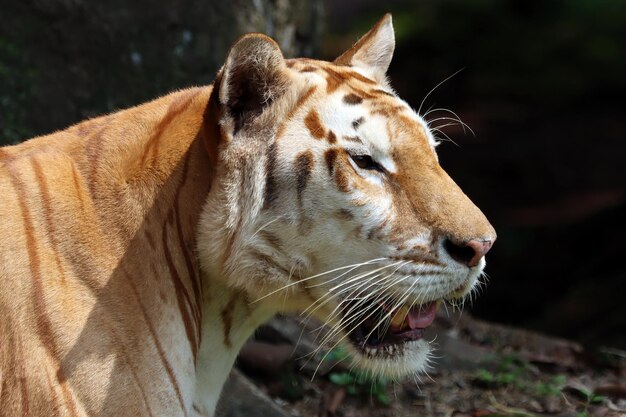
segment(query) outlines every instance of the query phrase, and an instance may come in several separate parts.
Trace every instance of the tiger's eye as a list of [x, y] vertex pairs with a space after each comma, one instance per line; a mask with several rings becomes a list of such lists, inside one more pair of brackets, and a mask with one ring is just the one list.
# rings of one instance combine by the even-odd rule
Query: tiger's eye
[[384, 169], [375, 161], [373, 159], [370, 155], [350, 155], [351, 158], [359, 168], [367, 170], [375, 170], [380, 172], [384, 172]]

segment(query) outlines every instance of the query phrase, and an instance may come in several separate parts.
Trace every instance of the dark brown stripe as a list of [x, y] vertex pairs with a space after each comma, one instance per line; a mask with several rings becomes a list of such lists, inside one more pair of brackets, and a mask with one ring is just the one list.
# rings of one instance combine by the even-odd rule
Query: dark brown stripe
[[228, 302], [224, 308], [221, 312], [221, 317], [224, 327], [224, 343], [227, 347], [231, 347], [230, 333], [232, 325], [233, 315], [236, 302], [239, 294], [234, 292], [231, 296]]
[[311, 109], [307, 115], [304, 120], [305, 125], [308, 129], [313, 137], [317, 139], [322, 139], [325, 135], [325, 130], [322, 124], [319, 114], [315, 109]]
[[134, 381], [140, 393], [149, 416], [153, 417], [154, 415], [149, 404], [148, 398], [142, 385], [135, 366], [135, 362], [131, 360], [126, 350], [124, 340], [117, 332], [114, 327], [107, 324], [108, 330], [115, 340], [116, 347], [118, 348], [122, 358], [126, 365], [126, 367], [130, 370]]
[[[336, 184], [339, 190], [343, 192], [350, 192], [350, 182], [348, 177], [344, 170], [339, 169], [335, 169], [334, 175]], [[342, 157], [347, 157], [347, 152], [344, 150], [342, 150]]]
[[313, 167], [313, 153], [309, 150], [299, 154], [296, 159], [295, 165], [295, 169], [297, 181], [296, 187], [298, 199], [299, 204], [302, 205], [302, 195], [306, 187], [312, 171]]
[[325, 155], [325, 159], [329, 175], [332, 177], [337, 157], [337, 150], [333, 148], [326, 150]]
[[[193, 327], [195, 320], [192, 321], [191, 316], [193, 313], [193, 307], [188, 293], [175, 266], [171, 252], [167, 240], [167, 222], [163, 224], [162, 241], [164, 255], [172, 281], [174, 285], [178, 306], [184, 326], [187, 337], [190, 345], [194, 360], [195, 361], [197, 354], [198, 342]], [[173, 214], [171, 210], [169, 214]]]
[[199, 406], [194, 403], [193, 402], [192, 407], [197, 414], [204, 417], [209, 417], [207, 413], [206, 415], [202, 410], [200, 410]]
[[353, 93], [348, 93], [350, 94], [346, 94], [343, 98], [343, 102], [350, 105], [356, 105], [362, 103], [363, 99], [363, 98]]
[[60, 279], [63, 284], [66, 280], [65, 270], [62, 265], [59, 254], [60, 253], [56, 236], [57, 233], [53, 218], [54, 218], [54, 214], [52, 210], [52, 203], [49, 190], [40, 164], [34, 157], [31, 161], [34, 170], [35, 176], [40, 192], [46, 228], [46, 234], [49, 239], [55, 262], [59, 271]]
[[311, 66], [306, 66], [299, 70], [299, 72], [303, 73], [310, 72], [314, 72], [318, 70], [318, 68]]
[[41, 271], [41, 263], [38, 251], [37, 252], [35, 233], [32, 218], [28, 207], [25, 189], [25, 185], [19, 176], [14, 173], [9, 169], [10, 178], [17, 195], [26, 239], [27, 251], [32, 279], [32, 286], [33, 304], [38, 331], [38, 335], [44, 347], [57, 368], [57, 379], [61, 387], [63, 393], [65, 404], [68, 406], [71, 416], [76, 416], [77, 414], [74, 402], [66, 384], [66, 378], [63, 371], [59, 357], [59, 351], [55, 341], [45, 304]]
[[222, 258], [222, 268], [226, 265], [226, 261], [231, 257], [235, 241], [241, 228], [243, 218], [240, 216], [237, 221], [237, 224], [233, 231], [228, 238], [227, 242], [227, 246]]
[[345, 192], [349, 192], [350, 190], [350, 183], [348, 178], [344, 171], [340, 170], [336, 170], [335, 173], [335, 181], [337, 186], [340, 191]]
[[184, 258], [189, 280], [191, 281], [192, 289], [194, 294], [196, 327], [198, 341], [200, 341], [201, 333], [201, 324], [202, 316], [200, 311], [202, 295], [201, 294], [201, 287], [199, 281], [199, 274], [197, 274], [189, 251], [189, 246], [193, 245], [193, 242], [188, 245], [185, 240], [180, 217], [180, 200], [181, 192], [186, 183], [188, 174], [190, 152], [186, 152], [182, 173], [182, 179], [175, 196], [175, 205], [174, 210], [176, 227], [179, 240], [179, 246]]
[[185, 416], [188, 416], [187, 411], [185, 408], [181, 392], [172, 368], [165, 354], [162, 346], [158, 338], [157, 333], [142, 301], [136, 287], [127, 271], [123, 270], [127, 282], [131, 288], [138, 306], [139, 306], [144, 320], [147, 325], [149, 332], [157, 350], [159, 357], [166, 372], [169, 380], [174, 390], [180, 406]]
[[335, 133], [331, 130], [328, 131], [327, 139], [330, 144], [332, 144], [336, 143], [337, 138]]

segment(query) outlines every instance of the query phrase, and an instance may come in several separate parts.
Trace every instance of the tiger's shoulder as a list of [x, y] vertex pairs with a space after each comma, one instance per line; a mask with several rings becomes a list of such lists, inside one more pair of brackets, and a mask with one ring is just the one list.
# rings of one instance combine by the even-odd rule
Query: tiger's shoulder
[[[154, 198], [154, 192], [191, 144], [190, 140], [200, 133], [206, 107], [212, 88], [208, 86], [181, 90], [133, 107], [83, 121], [54, 133], [33, 138], [13, 146], [0, 147], [0, 189], [2, 193], [0, 204], [0, 236], [12, 238], [0, 238], [0, 277], [19, 276], [26, 268], [24, 248], [33, 247], [46, 237], [46, 233], [74, 240], [77, 235], [90, 236], [98, 242], [97, 233], [110, 227], [103, 219], [119, 223], [125, 222], [124, 215], [131, 219], [138, 198]], [[60, 228], [66, 229], [64, 233], [54, 233]]]

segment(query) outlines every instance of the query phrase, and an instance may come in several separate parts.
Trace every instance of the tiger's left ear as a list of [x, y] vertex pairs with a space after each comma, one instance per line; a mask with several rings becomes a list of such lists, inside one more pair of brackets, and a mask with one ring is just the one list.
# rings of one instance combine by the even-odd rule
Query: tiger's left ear
[[395, 46], [395, 38], [391, 14], [387, 13], [371, 30], [358, 40], [352, 48], [345, 52], [333, 62], [338, 65], [350, 65], [364, 70], [379, 82], [384, 82], [386, 72], [390, 64]]
[[219, 104], [226, 110], [226, 114], [231, 117], [234, 122], [234, 131], [238, 130], [249, 121], [259, 115], [279, 97], [287, 89], [288, 79], [286, 72], [286, 64], [279, 47], [275, 41], [263, 34], [248, 34], [243, 36], [231, 47], [227, 59], [216, 80], [218, 86]]

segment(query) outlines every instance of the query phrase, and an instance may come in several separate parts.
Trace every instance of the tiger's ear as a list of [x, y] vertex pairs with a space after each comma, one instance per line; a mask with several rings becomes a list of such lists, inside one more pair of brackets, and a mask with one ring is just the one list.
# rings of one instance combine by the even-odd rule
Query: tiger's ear
[[346, 51], [333, 62], [338, 65], [348, 65], [363, 69], [374, 77], [377, 81], [381, 82], [385, 80], [385, 75], [392, 58], [395, 46], [395, 38], [391, 14], [387, 13], [373, 28], [356, 42], [353, 47]]
[[219, 102], [226, 114], [234, 118], [234, 130], [241, 128], [246, 121], [258, 115], [279, 96], [284, 92], [287, 86], [288, 77], [285, 71], [286, 63], [278, 45], [273, 39], [261, 34], [248, 34], [241, 37], [231, 48], [225, 63], [215, 84], [219, 83]]

